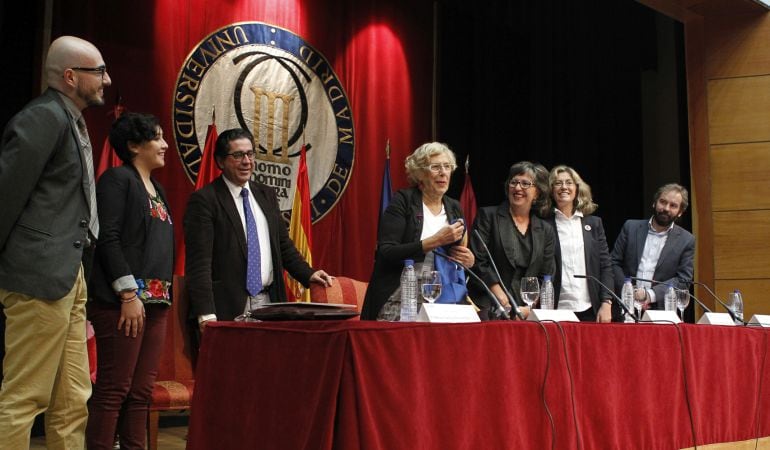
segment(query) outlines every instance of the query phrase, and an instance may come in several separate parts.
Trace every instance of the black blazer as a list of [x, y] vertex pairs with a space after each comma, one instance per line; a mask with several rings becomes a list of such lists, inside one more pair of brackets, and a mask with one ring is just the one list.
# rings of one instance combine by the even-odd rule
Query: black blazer
[[[515, 270], [514, 233], [518, 233], [509, 213], [509, 204], [507, 201], [497, 206], [485, 207], [479, 210], [473, 227], [480, 235], [486, 244], [502, 279], [498, 278], [482, 245], [475, 236], [470, 241], [470, 246], [476, 258], [476, 263], [473, 269], [488, 286], [497, 283], [503, 284], [510, 292]], [[554, 230], [546, 221], [532, 214], [530, 218], [530, 229], [532, 237], [532, 255], [524, 276], [533, 276], [554, 275]], [[482, 309], [481, 315], [492, 306], [485, 290], [474, 281], [469, 284], [469, 293], [474, 302]], [[524, 305], [519, 292], [511, 292], [518, 305]]]
[[89, 213], [88, 196], [83, 183], [83, 166], [80, 141], [63, 101], [55, 90], [50, 89], [28, 104], [7, 123], [0, 144], [0, 192], [3, 196], [2, 211], [0, 215], [0, 288], [39, 298], [54, 300], [64, 297], [72, 288], [81, 265], [84, 244], [88, 236]]
[[[663, 309], [666, 283], [671, 283], [676, 288], [686, 288], [687, 284], [679, 280], [693, 280], [693, 262], [695, 247], [695, 239], [693, 235], [679, 226], [675, 225], [670, 231], [657, 263], [653, 278], [663, 283], [652, 286], [656, 297], [656, 302], [651, 305], [656, 309]], [[625, 276], [636, 276], [639, 263], [643, 253], [649, 227], [649, 220], [627, 220], [624, 225], [615, 243], [611, 256], [613, 267], [616, 293], [620, 294]]]
[[[114, 281], [124, 276], [131, 275], [137, 278], [157, 278], [170, 281], [173, 273], [173, 265], [164, 273], [146, 273], [144, 266], [144, 259], [146, 248], [146, 238], [151, 220], [148, 194], [139, 174], [132, 164], [108, 169], [100, 177], [96, 187], [100, 229], [100, 234], [96, 248], [93, 270], [88, 287], [89, 300], [94, 300], [118, 303], [118, 298], [112, 287]], [[152, 183], [168, 210], [169, 206], [162, 186], [155, 180], [151, 178]], [[174, 254], [174, 244], [171, 238], [165, 250]]]
[[[362, 307], [361, 320], [375, 320], [381, 308], [400, 284], [400, 277], [405, 259], [412, 259], [416, 262], [424, 261], [425, 255], [422, 249], [421, 237], [423, 222], [422, 191], [413, 187], [397, 191], [394, 195], [382, 218], [378, 233], [378, 242], [373, 270]], [[463, 218], [459, 202], [445, 195], [442, 200], [449, 222]]]
[[[231, 320], [243, 313], [248, 295], [246, 287], [247, 245], [242, 223], [233, 198], [221, 175], [210, 184], [193, 193], [188, 202], [184, 218], [186, 257], [185, 262], [186, 286], [191, 302], [191, 314], [198, 316], [208, 314], [217, 314], [217, 320]], [[273, 282], [268, 293], [272, 302], [285, 302], [286, 298], [283, 270], [285, 269], [306, 287], [315, 270], [308, 265], [296, 249], [289, 236], [287, 226], [281, 217], [275, 190], [265, 185], [250, 181], [249, 187], [257, 203], [266, 217], [270, 236], [270, 249], [273, 268]]]
[[[601, 218], [591, 215], [581, 217], [581, 222], [586, 270], [586, 274], [597, 278], [609, 288], [613, 288], [613, 274], [609, 251]], [[556, 227], [555, 216], [551, 216], [548, 221], [554, 229], [555, 243], [555, 273], [553, 277], [555, 305], [558, 309], [558, 304], [562, 279], [562, 262], [559, 235]], [[588, 279], [588, 291], [594, 313], [597, 313], [603, 298], [612, 299], [611, 295], [593, 281]]]

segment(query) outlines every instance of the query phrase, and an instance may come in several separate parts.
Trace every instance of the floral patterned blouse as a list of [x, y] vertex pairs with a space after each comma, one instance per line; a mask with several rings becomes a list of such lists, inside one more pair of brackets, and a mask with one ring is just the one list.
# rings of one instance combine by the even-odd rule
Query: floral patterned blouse
[[147, 241], [145, 256], [145, 273], [159, 274], [160, 278], [144, 279], [135, 279], [138, 287], [137, 295], [142, 302], [171, 305], [170, 291], [173, 268], [173, 230], [171, 218], [164, 203], [159, 195], [153, 196], [148, 194], [149, 208], [151, 218], [146, 237]]

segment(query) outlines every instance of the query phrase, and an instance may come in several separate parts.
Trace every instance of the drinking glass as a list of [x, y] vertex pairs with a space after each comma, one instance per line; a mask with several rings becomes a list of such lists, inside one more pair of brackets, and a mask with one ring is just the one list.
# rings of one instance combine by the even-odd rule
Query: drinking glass
[[427, 302], [432, 303], [441, 295], [441, 290], [442, 286], [439, 271], [424, 271], [421, 276], [421, 295]]
[[532, 304], [538, 299], [540, 292], [540, 288], [539, 281], [537, 277], [522, 277], [520, 285], [520, 290], [521, 296], [524, 302], [531, 308]]
[[689, 289], [676, 289], [677, 299], [677, 308], [680, 312], [680, 317], [684, 322], [683, 311], [688, 307], [690, 299]]

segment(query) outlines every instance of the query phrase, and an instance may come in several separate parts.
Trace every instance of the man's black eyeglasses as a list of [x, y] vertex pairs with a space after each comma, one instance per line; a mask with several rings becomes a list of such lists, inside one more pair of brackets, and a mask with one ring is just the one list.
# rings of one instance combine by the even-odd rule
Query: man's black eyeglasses
[[86, 72], [97, 73], [103, 78], [107, 70], [106, 66], [103, 65], [98, 67], [93, 68], [83, 67], [72, 67], [69, 69], [73, 70]]
[[230, 156], [231, 157], [237, 161], [242, 161], [246, 156], [250, 157], [248, 158], [253, 161], [256, 155], [256, 151], [252, 150], [253, 151], [248, 151], [244, 152], [240, 151], [229, 153], [228, 152], [226, 156]]

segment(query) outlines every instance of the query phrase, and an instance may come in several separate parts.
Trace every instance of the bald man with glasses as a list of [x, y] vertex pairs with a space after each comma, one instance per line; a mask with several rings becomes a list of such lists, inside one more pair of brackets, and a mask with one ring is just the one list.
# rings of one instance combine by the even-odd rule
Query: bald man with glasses
[[71, 36], [62, 36], [51, 43], [45, 63], [45, 75], [49, 89], [27, 105], [8, 122], [0, 142], [0, 190], [3, 194], [3, 213], [0, 217], [0, 301], [6, 314], [4, 377], [0, 393], [0, 446], [13, 449], [29, 447], [30, 432], [35, 416], [45, 412], [46, 446], [50, 449], [83, 449], [87, 415], [86, 402], [91, 392], [86, 345], [84, 256], [91, 254], [93, 243], [99, 234], [91, 146], [82, 112], [86, 107], [104, 105], [104, 89], [111, 81], [99, 50], [90, 42]]

